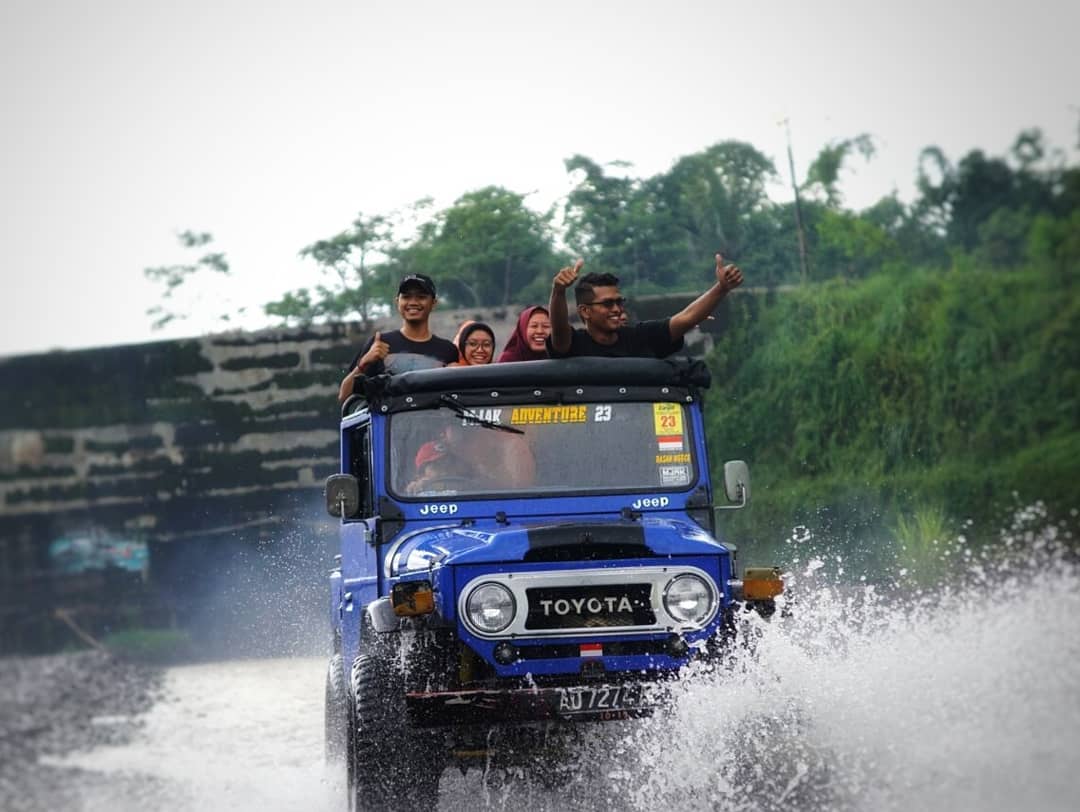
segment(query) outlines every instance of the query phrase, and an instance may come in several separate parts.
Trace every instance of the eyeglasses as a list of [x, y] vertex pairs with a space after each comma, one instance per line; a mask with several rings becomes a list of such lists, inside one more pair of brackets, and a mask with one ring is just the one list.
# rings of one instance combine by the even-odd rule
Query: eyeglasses
[[586, 303], [587, 306], [601, 306], [609, 310], [615, 307], [622, 309], [625, 307], [626, 301], [625, 297], [618, 297], [616, 298], [604, 299]]
[[467, 340], [465, 346], [470, 349], [484, 349], [491, 350], [494, 346], [493, 342], [481, 340]]

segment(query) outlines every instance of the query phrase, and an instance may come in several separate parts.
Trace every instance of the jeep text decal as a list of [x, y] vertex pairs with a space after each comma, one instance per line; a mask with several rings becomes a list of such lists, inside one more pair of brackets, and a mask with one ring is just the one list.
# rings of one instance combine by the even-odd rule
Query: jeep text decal
[[426, 504], [420, 507], [419, 512], [422, 515], [453, 515], [459, 510], [458, 505], [453, 503], [447, 504], [431, 503], [433, 504]]
[[632, 503], [631, 507], [635, 509], [666, 507], [670, 501], [668, 497], [653, 497], [651, 498], [642, 498], [637, 500]]

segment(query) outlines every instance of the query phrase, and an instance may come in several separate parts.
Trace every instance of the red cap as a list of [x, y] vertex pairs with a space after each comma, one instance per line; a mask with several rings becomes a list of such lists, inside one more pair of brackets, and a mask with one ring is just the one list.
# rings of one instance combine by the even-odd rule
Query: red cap
[[433, 441], [429, 441], [422, 445], [417, 452], [415, 459], [415, 465], [418, 471], [425, 465], [444, 457], [446, 452], [445, 446], [441, 443]]

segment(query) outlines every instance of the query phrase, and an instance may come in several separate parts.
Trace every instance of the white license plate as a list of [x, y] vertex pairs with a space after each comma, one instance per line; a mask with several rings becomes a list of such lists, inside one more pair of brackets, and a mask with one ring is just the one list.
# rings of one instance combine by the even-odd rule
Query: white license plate
[[560, 694], [559, 711], [568, 713], [626, 709], [636, 707], [640, 704], [641, 692], [638, 686], [598, 686], [596, 687], [578, 687], [562, 689]]

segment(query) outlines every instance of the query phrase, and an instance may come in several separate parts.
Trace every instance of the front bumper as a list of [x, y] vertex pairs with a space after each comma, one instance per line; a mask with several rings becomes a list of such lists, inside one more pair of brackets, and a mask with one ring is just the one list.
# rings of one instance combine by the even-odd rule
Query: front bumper
[[468, 690], [435, 692], [411, 692], [406, 694], [406, 703], [411, 721], [415, 726], [430, 727], [453, 725], [555, 721], [614, 721], [647, 716], [662, 704], [664, 693], [662, 686], [643, 682], [616, 683], [612, 682], [571, 686]]

